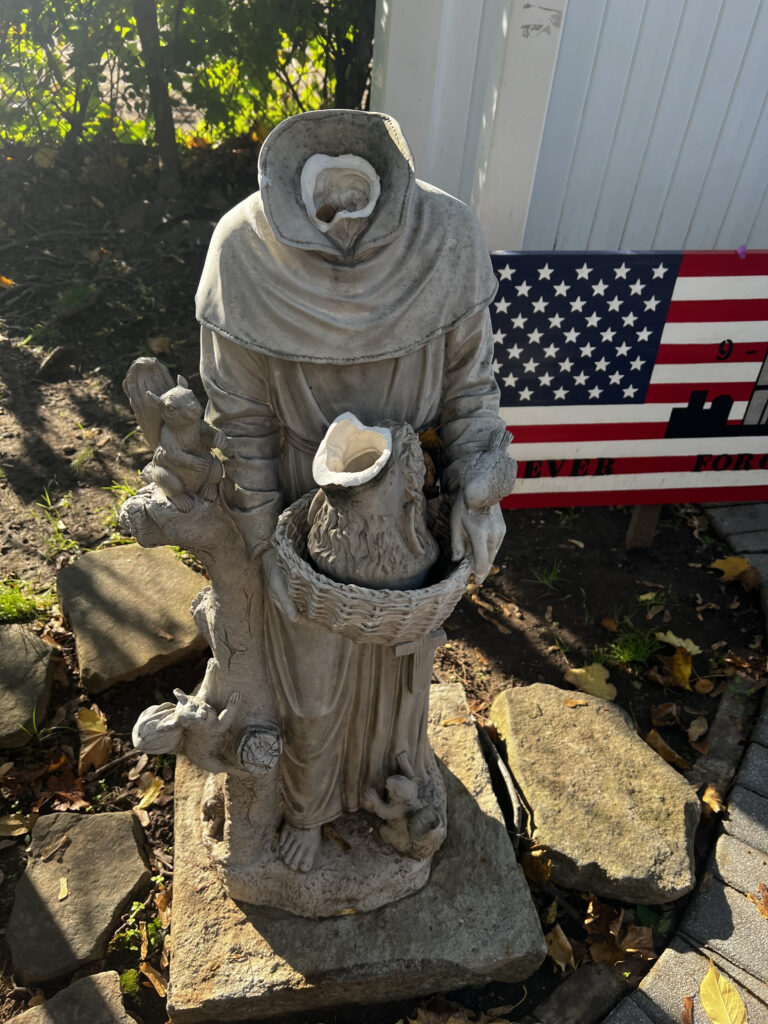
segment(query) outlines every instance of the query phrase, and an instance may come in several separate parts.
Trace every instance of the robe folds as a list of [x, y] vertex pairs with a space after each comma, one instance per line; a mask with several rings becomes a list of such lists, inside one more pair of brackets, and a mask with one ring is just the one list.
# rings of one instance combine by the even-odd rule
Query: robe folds
[[[370, 426], [386, 420], [410, 423], [418, 431], [435, 427], [444, 446], [443, 489], [452, 494], [460, 486], [462, 466], [472, 462], [499, 430], [499, 395], [492, 368], [492, 339], [487, 304], [493, 293], [488, 257], [472, 214], [458, 201], [414, 182], [409, 151], [387, 116], [349, 111], [319, 111], [289, 119], [311, 135], [300, 153], [333, 152], [322, 136], [344, 114], [345, 146], [370, 161], [382, 178], [382, 195], [356, 253], [335, 259], [327, 240], [311, 226], [288, 176], [278, 204], [279, 185], [270, 165], [269, 136], [259, 164], [271, 172], [264, 198], [253, 197], [214, 237], [198, 295], [198, 316], [201, 321], [201, 375], [208, 398], [207, 419], [229, 437], [222, 493], [253, 556], [266, 550], [279, 512], [314, 487], [311, 461], [332, 420], [348, 411]], [[408, 661], [384, 645], [358, 644], [301, 620], [292, 622], [265, 596], [263, 618], [267, 666], [276, 693], [283, 747], [280, 765], [281, 799], [286, 820], [298, 828], [323, 825], [346, 811], [358, 811], [368, 786], [382, 793], [387, 776], [398, 772], [397, 755], [406, 752], [418, 776], [426, 774], [432, 758], [426, 735], [428, 689], [412, 692]], [[290, 162], [290, 121], [276, 129], [285, 160]], [[387, 160], [395, 161], [397, 173], [388, 173]], [[465, 277], [450, 280], [451, 266]], [[375, 235], [379, 216], [387, 228]], [[364, 126], [357, 148], [355, 126]], [[432, 244], [423, 232], [431, 224]]]

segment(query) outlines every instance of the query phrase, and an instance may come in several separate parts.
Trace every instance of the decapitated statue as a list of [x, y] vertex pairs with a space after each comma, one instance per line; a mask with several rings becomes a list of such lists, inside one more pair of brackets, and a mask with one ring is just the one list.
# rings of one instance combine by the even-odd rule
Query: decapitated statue
[[[208, 400], [204, 424], [178, 387], [130, 385], [150, 372], [131, 370], [127, 387], [140, 419], [146, 405], [162, 423], [148, 486], [124, 506], [123, 521], [142, 544], [183, 544], [205, 564], [212, 583], [196, 603], [195, 617], [211, 642], [212, 656], [199, 693], [144, 712], [133, 735], [139, 747], [182, 751], [212, 774], [202, 813], [202, 834], [232, 896], [318, 917], [345, 909], [369, 910], [414, 891], [429, 880], [430, 860], [450, 828], [443, 777], [428, 743], [426, 730], [433, 651], [471, 573], [485, 578], [504, 534], [499, 501], [512, 487], [516, 468], [507, 451], [509, 436], [499, 418], [488, 307], [496, 287], [487, 250], [473, 215], [461, 202], [415, 179], [410, 152], [396, 122], [385, 114], [329, 110], [291, 117], [273, 130], [260, 151], [260, 190], [224, 216], [213, 236], [196, 301], [201, 331], [201, 376]], [[435, 479], [427, 501], [421, 437], [430, 437]]]

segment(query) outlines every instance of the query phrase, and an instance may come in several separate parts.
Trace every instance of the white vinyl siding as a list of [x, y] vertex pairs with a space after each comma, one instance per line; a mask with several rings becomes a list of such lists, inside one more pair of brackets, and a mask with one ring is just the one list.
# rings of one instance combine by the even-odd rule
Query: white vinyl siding
[[569, 0], [539, 155], [523, 241], [525, 249], [641, 249], [768, 248], [768, 0]]

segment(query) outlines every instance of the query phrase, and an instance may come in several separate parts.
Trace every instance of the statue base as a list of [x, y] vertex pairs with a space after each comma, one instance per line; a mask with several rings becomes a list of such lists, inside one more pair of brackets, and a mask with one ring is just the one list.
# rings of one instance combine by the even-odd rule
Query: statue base
[[[377, 837], [383, 822], [365, 811], [343, 815], [324, 828], [322, 843], [311, 872], [301, 873], [287, 866], [279, 856], [274, 820], [279, 820], [274, 781], [265, 777], [261, 786], [258, 779], [244, 781], [231, 775], [208, 776], [203, 799], [213, 820], [213, 836], [202, 834], [212, 860], [232, 900], [278, 909], [303, 917], [330, 917], [359, 912], [369, 912], [415, 893], [428, 883], [434, 854], [420, 860], [399, 852]], [[441, 808], [446, 802], [442, 773], [434, 761], [428, 784]], [[219, 824], [226, 815], [227, 804], [235, 808], [224, 830]], [[446, 833], [443, 827], [435, 845], [439, 847]]]
[[448, 837], [433, 859], [428, 883], [415, 894], [369, 913], [345, 913], [319, 920], [235, 902], [228, 895], [203, 843], [200, 819], [201, 803], [209, 776], [182, 757], [178, 758], [175, 789], [176, 833], [172, 943], [168, 1012], [173, 1023], [266, 1019], [346, 1004], [390, 1001], [499, 980], [525, 980], [542, 962], [546, 949], [536, 912], [504, 824], [461, 685], [431, 686], [429, 735], [447, 791]]

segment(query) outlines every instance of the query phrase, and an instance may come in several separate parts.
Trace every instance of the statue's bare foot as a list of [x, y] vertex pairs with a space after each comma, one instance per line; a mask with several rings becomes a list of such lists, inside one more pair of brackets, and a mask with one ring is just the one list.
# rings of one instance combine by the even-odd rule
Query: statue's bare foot
[[286, 865], [297, 871], [306, 872], [310, 871], [320, 847], [322, 835], [321, 827], [302, 828], [296, 827], [284, 822], [280, 831], [279, 847], [281, 857]]

